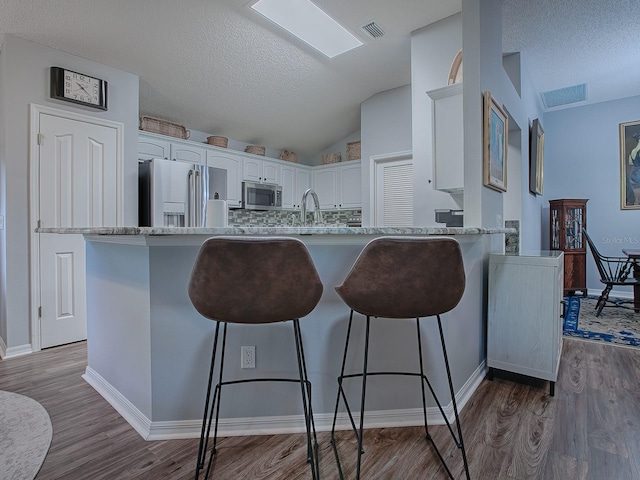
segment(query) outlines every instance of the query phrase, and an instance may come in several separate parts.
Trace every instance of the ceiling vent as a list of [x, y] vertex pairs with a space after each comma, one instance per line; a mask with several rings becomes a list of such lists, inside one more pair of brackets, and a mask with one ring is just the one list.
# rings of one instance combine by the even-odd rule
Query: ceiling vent
[[371, 37], [373, 38], [377, 38], [382, 37], [385, 33], [383, 29], [378, 24], [373, 21], [361, 27], [361, 29]]
[[541, 93], [542, 100], [545, 108], [549, 108], [585, 101], [586, 99], [586, 83]]

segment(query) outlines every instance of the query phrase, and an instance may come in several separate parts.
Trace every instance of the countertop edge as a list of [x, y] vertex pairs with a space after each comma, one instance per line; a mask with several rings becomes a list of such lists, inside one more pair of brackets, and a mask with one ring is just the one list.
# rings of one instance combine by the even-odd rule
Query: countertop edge
[[201, 235], [483, 235], [517, 233], [516, 229], [512, 228], [492, 227], [230, 227], [208, 228], [182, 227], [124, 227], [44, 227], [35, 229], [35, 233], [74, 234], [116, 236], [120, 235], [133, 236]]

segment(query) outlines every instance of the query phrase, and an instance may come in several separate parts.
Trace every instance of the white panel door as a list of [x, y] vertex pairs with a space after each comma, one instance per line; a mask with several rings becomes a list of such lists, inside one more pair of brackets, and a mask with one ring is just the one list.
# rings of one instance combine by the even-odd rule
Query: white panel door
[[[117, 132], [115, 128], [83, 122], [42, 113], [40, 117], [39, 174], [39, 219], [42, 227], [92, 227], [117, 225]], [[40, 323], [41, 347], [44, 348], [86, 339], [85, 243], [81, 235], [53, 234], [40, 234]]]

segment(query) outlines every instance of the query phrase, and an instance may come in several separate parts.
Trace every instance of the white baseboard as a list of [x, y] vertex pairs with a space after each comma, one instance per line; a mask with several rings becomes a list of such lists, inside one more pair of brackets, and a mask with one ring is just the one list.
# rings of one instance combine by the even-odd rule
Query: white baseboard
[[7, 347], [5, 341], [0, 336], [0, 359], [4, 360], [25, 355], [33, 353], [32, 344], [27, 344], [23, 345], [14, 347]]
[[[633, 300], [633, 292], [620, 291], [612, 290], [609, 295], [610, 298], [618, 298], [626, 300]], [[599, 297], [602, 293], [602, 289], [599, 290], [595, 289], [588, 289], [587, 294], [591, 296]]]
[[93, 369], [87, 366], [85, 373], [82, 377], [88, 383], [109, 403], [110, 403], [117, 412], [146, 440], [148, 439], [151, 422], [144, 414], [115, 388]]
[[[201, 430], [201, 419], [194, 420], [153, 422], [94, 370], [87, 366], [83, 378], [112, 405], [115, 410], [146, 440], [163, 440], [193, 438], [199, 438]], [[239, 418], [220, 419], [218, 431], [219, 436], [237, 436], [298, 433], [305, 432], [304, 417], [299, 415]], [[366, 412], [365, 421], [365, 428], [385, 428], [422, 425], [424, 421], [421, 407], [412, 409], [376, 411]], [[462, 410], [485, 376], [487, 371], [485, 361], [476, 370], [456, 395], [458, 410]], [[314, 420], [317, 431], [329, 431], [333, 426], [333, 413], [314, 414]], [[429, 425], [445, 424], [438, 407], [427, 407], [427, 420]], [[338, 430], [350, 429], [351, 425], [346, 413], [339, 413], [336, 424]], [[449, 421], [453, 421], [454, 415], [452, 401], [442, 407]], [[355, 421], [359, 422], [359, 417], [355, 415]]]

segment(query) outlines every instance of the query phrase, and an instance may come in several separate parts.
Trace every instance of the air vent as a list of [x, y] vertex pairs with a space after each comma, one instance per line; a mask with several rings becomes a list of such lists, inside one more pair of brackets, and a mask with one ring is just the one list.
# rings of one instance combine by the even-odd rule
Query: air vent
[[545, 107], [549, 108], [585, 101], [586, 99], [586, 83], [577, 85], [551, 91], [541, 93], [542, 100]]
[[378, 24], [374, 22], [371, 22], [367, 24], [362, 26], [361, 29], [367, 33], [370, 37], [374, 38], [378, 38], [384, 35], [385, 33], [383, 29]]

